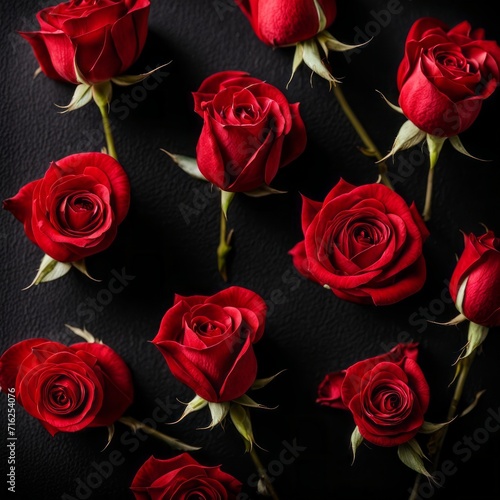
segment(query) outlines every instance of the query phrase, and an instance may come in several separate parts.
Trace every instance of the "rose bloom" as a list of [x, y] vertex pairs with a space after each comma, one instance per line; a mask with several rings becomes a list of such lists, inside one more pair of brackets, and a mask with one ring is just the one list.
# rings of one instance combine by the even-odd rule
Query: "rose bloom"
[[[321, 31], [318, 8], [313, 0], [240, 0], [238, 4], [250, 22], [253, 29], [260, 40], [271, 46], [283, 46], [292, 45], [313, 38]], [[336, 0], [317, 0], [318, 7], [322, 9], [326, 22], [325, 28], [332, 24], [336, 16]]]
[[51, 164], [44, 177], [26, 185], [12, 198], [5, 200], [3, 206], [24, 224], [26, 235], [48, 255], [57, 261], [64, 262], [77, 261], [108, 248], [115, 238], [118, 226], [124, 219], [128, 211], [130, 200], [130, 187], [127, 175], [119, 163], [110, 156], [102, 153], [81, 153], [68, 156]]
[[465, 248], [456, 265], [450, 281], [450, 293], [459, 310], [472, 322], [487, 327], [500, 326], [500, 238], [495, 237], [493, 231], [489, 231], [477, 238], [474, 234], [464, 235]]
[[319, 386], [317, 402], [325, 406], [350, 410], [360, 433], [368, 442], [380, 446], [397, 446], [410, 440], [416, 435], [424, 422], [424, 415], [430, 402], [430, 391], [424, 375], [416, 361], [418, 353], [416, 342], [409, 344], [398, 344], [390, 352], [358, 362], [346, 369], [339, 372], [328, 374]]
[[204, 120], [202, 131], [196, 147], [198, 166], [202, 174], [211, 182], [223, 190], [235, 192], [251, 191], [265, 184], [269, 185], [280, 169], [294, 160], [306, 149], [306, 133], [304, 124], [299, 112], [299, 104], [290, 104], [282, 92], [275, 87], [243, 72], [235, 71], [224, 71], [215, 74], [204, 80], [197, 92], [193, 93], [195, 110]]
[[498, 85], [500, 74], [500, 48], [495, 41], [485, 40], [484, 30], [480, 29], [472, 30], [467, 20], [450, 29], [446, 24], [437, 19], [425, 17], [416, 21], [411, 28], [406, 39], [404, 58], [398, 69], [397, 82], [400, 93], [399, 103], [405, 116], [420, 129], [434, 136], [448, 137], [457, 135], [471, 126], [479, 114], [483, 100], [490, 96]]
[[235, 399], [243, 395], [254, 383], [257, 373], [257, 360], [252, 345], [260, 339], [264, 331], [267, 307], [263, 299], [253, 291], [237, 286], [233, 286], [211, 296], [198, 296], [184, 297], [176, 295], [172, 306], [163, 317], [158, 334], [152, 341], [163, 355], [173, 375], [180, 381], [189, 387], [199, 396], [209, 402], [223, 402]]
[[236, 500], [242, 488], [242, 483], [232, 476], [222, 471], [220, 466], [210, 467], [201, 465], [186, 452], [170, 459], [162, 460], [151, 456], [141, 467], [137, 472], [130, 487], [137, 500], [165, 499], [172, 500], [202, 499], [207, 500]]
[[20, 33], [31, 45], [41, 69], [48, 77], [73, 83], [79, 83], [75, 69], [75, 63], [86, 82], [93, 83], [107, 81], [121, 74], [137, 60], [145, 44], [148, 28], [148, 19], [150, 7], [150, 0], [74, 0], [48, 7], [38, 12], [36, 16], [41, 30]]
[[422, 251], [423, 243], [429, 234], [414, 204], [409, 207], [400, 195], [381, 184], [370, 184], [356, 187], [341, 179], [322, 202], [314, 201], [303, 196], [302, 215], [302, 225], [304, 240], [300, 242], [289, 252], [298, 271], [322, 285], [328, 287], [340, 298], [354, 302], [381, 305], [393, 304], [421, 290], [426, 278], [426, 267]]
[[58, 432], [75, 432], [89, 427], [110, 426], [119, 419], [133, 401], [133, 385], [130, 371], [120, 356], [108, 346], [98, 343], [78, 343], [68, 346], [41, 338], [34, 338], [19, 342], [10, 347], [0, 358], [0, 386], [5, 393], [8, 388], [15, 388], [16, 400], [29, 414], [38, 419], [53, 436]]

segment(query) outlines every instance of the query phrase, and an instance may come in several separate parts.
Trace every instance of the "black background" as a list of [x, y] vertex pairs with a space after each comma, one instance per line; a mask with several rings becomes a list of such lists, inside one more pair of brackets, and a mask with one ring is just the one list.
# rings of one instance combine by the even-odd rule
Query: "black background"
[[[447, 321], [457, 313], [448, 298], [446, 282], [464, 245], [461, 231], [483, 233], [482, 223], [500, 234], [498, 92], [488, 99], [474, 125], [460, 136], [469, 153], [492, 161], [482, 162], [465, 157], [445, 142], [436, 172], [433, 216], [428, 225], [431, 235], [424, 247], [429, 277], [422, 291], [392, 307], [362, 306], [343, 301], [316, 284], [298, 277], [287, 251], [301, 239], [299, 193], [321, 200], [341, 177], [354, 184], [375, 182], [378, 174], [373, 162], [359, 152], [360, 141], [324, 82], [301, 67], [287, 90], [294, 48], [273, 50], [258, 40], [240, 9], [227, 0], [152, 0], [147, 47], [128, 73], [140, 73], [172, 61], [154, 89], [114, 88], [111, 118], [119, 158], [130, 178], [132, 189], [131, 209], [111, 249], [86, 260], [91, 274], [102, 282], [93, 282], [75, 270], [61, 279], [22, 291], [32, 281], [43, 253], [26, 238], [21, 224], [5, 211], [1, 212], [0, 258], [2, 330], [0, 351], [25, 338], [45, 337], [68, 344], [78, 340], [64, 325], [86, 328], [116, 350], [132, 369], [136, 394], [129, 414], [140, 420], [152, 417], [158, 398], [171, 408], [170, 423], [183, 411], [177, 400], [188, 401], [194, 394], [172, 377], [158, 350], [150, 343], [175, 294], [211, 294], [233, 283], [258, 292], [270, 304], [266, 333], [256, 347], [261, 377], [287, 370], [254, 397], [277, 410], [252, 410], [253, 426], [263, 462], [272, 464], [276, 489], [282, 499], [406, 499], [415, 474], [398, 460], [395, 450], [362, 445], [352, 466], [348, 440], [354, 426], [350, 414], [315, 404], [317, 386], [327, 372], [342, 369], [357, 361], [386, 351], [398, 341], [420, 341], [419, 361], [431, 387], [432, 400], [426, 420], [443, 422], [451, 396], [452, 365], [466, 339], [466, 324], [454, 329], [425, 322], [421, 308], [433, 310], [436, 321]], [[236, 230], [228, 284], [222, 281], [216, 268], [219, 210], [216, 195], [176, 167], [160, 148], [193, 157], [202, 121], [194, 112], [191, 94], [209, 74], [229, 69], [246, 71], [280, 88], [292, 102], [299, 102], [309, 138], [306, 153], [278, 174], [272, 185], [289, 193], [258, 199], [237, 195], [229, 211], [229, 226]], [[13, 196], [23, 184], [43, 176], [51, 161], [78, 152], [99, 150], [104, 144], [99, 113], [94, 104], [63, 116], [53, 104], [67, 104], [75, 87], [32, 74], [38, 68], [30, 47], [15, 31], [36, 29], [35, 13], [51, 2], [22, 1], [1, 3], [1, 198]], [[499, 19], [487, 2], [400, 0], [398, 11], [381, 28], [373, 14], [387, 9], [388, 1], [338, 1], [338, 16], [329, 31], [345, 43], [362, 42], [360, 32], [374, 35], [372, 41], [357, 53], [330, 55], [334, 75], [342, 79], [344, 93], [381, 151], [388, 151], [404, 119], [383, 102], [376, 89], [397, 103], [396, 74], [410, 25], [420, 16], [436, 16], [452, 26], [464, 20], [485, 29], [487, 39], [500, 39]], [[115, 450], [123, 461], [92, 493], [91, 498], [133, 498], [128, 489], [137, 469], [151, 454], [164, 459], [177, 453], [151, 438], [133, 441], [120, 423], [110, 447], [102, 451], [108, 437], [105, 428], [51, 437], [38, 422], [17, 407], [17, 497], [55, 500], [65, 493], [76, 497], [77, 479], [86, 482], [94, 470], [92, 463], [106, 461]], [[487, 389], [475, 410], [451, 425], [442, 456], [456, 466], [432, 499], [492, 499], [500, 493], [500, 433], [481, 431], [490, 413], [499, 411], [500, 339], [492, 329], [468, 379], [461, 408], [472, 401], [476, 392]], [[244, 483], [248, 498], [258, 498], [250, 483], [254, 468], [231, 424], [207, 432], [195, 428], [208, 424], [209, 416], [204, 410], [176, 425], [161, 425], [163, 431], [204, 448], [192, 455], [206, 465], [220, 464]], [[410, 158], [408, 150], [389, 163], [395, 188], [408, 201], [423, 207], [427, 167], [423, 162], [408, 170], [400, 160]], [[92, 310], [89, 304], [121, 269], [134, 278], [107, 306]], [[285, 445], [294, 443], [303, 448], [296, 460], [282, 467], [277, 461]], [[5, 438], [1, 438], [1, 491], [7, 493]], [[7, 397], [0, 403], [0, 434], [5, 437]], [[182, 215], [186, 207], [195, 208], [196, 214]], [[474, 435], [473, 450], [463, 440]], [[430, 488], [425, 488], [421, 498], [431, 498]], [[417, 146], [413, 158], [423, 158]]]

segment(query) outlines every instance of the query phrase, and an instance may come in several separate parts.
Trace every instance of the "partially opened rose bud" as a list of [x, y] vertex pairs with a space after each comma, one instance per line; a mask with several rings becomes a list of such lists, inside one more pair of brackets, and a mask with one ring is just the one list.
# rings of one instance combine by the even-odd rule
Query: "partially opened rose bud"
[[358, 47], [342, 43], [326, 30], [332, 24], [335, 19], [337, 11], [335, 0], [239, 0], [238, 4], [250, 23], [258, 38], [269, 46], [277, 47], [296, 46], [295, 57], [294, 56], [291, 80], [299, 65], [303, 62], [315, 73], [326, 80], [332, 85], [338, 84], [338, 80], [331, 74], [327, 60], [330, 51], [346, 51]]
[[487, 327], [500, 326], [500, 238], [496, 237], [492, 231], [488, 232], [478, 237], [473, 234], [465, 235], [465, 248], [457, 263], [450, 282], [450, 293], [459, 311], [471, 322]]
[[265, 43], [272, 46], [283, 46], [292, 45], [312, 38], [334, 21], [336, 14], [336, 0], [244, 0], [238, 3], [249, 20], [257, 36]]

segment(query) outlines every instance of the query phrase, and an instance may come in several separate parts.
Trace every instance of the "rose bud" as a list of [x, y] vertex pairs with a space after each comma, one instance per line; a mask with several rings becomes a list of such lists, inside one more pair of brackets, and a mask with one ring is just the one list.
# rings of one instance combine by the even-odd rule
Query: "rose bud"
[[457, 308], [469, 321], [485, 327], [500, 326], [500, 238], [495, 237], [491, 230], [477, 238], [474, 234], [464, 235], [465, 248], [457, 263], [451, 278], [449, 289]]
[[48, 7], [38, 12], [36, 16], [41, 30], [20, 33], [31, 45], [42, 72], [51, 78], [76, 84], [81, 83], [81, 79], [90, 84], [107, 81], [122, 74], [126, 70], [137, 60], [143, 49], [147, 37], [150, 0], [74, 0]]
[[238, 4], [249, 21], [258, 38], [268, 45], [275, 46], [283, 46], [292, 45], [313, 38], [321, 31], [333, 23], [336, 15], [336, 0], [240, 0]]
[[75, 432], [89, 427], [110, 426], [119, 419], [132, 402], [133, 398], [132, 376], [126, 364], [114, 350], [104, 344], [86, 342], [78, 343], [68, 346], [41, 338], [36, 338], [18, 342], [5, 351], [0, 358], [0, 386], [3, 391], [14, 387], [18, 404], [34, 417], [53, 435], [59, 432]]
[[68, 156], [52, 163], [42, 179], [33, 181], [24, 186], [15, 196], [4, 201], [3, 207], [12, 213], [24, 226], [27, 237], [53, 259], [60, 262], [75, 262], [102, 251], [109, 247], [115, 239], [118, 226], [124, 219], [129, 209], [130, 197], [130, 187], [127, 175], [119, 163], [109, 155], [101, 153], [81, 153]]
[[306, 133], [304, 124], [299, 112], [299, 104], [290, 104], [284, 94], [275, 87], [243, 72], [235, 71], [223, 71], [206, 78], [197, 91], [193, 93], [195, 110], [204, 120], [202, 131], [196, 148], [198, 168], [204, 177], [224, 191], [239, 192], [247, 192], [270, 184], [280, 169], [293, 161], [306, 149]]
[[177, 500], [192, 498], [211, 500], [237, 500], [242, 489], [242, 483], [229, 474], [222, 471], [220, 466], [208, 467], [200, 464], [186, 452], [178, 456], [164, 460], [158, 459], [152, 456], [143, 464], [137, 472], [130, 487], [136, 500], [163, 499]]
[[261, 337], [264, 331], [267, 306], [260, 296], [250, 290], [238, 286], [234, 286], [210, 296], [198, 296], [184, 297], [176, 295], [172, 306], [163, 317], [158, 333], [152, 342], [162, 353], [173, 375], [206, 401], [217, 403], [231, 401], [245, 394], [255, 381], [257, 373], [257, 362], [253, 346]]
[[396, 303], [419, 291], [423, 287], [426, 277], [426, 267], [423, 255], [423, 244], [429, 234], [414, 204], [408, 206], [401, 196], [383, 184], [369, 184], [356, 187], [341, 179], [322, 202], [314, 201], [303, 196], [302, 215], [302, 228], [305, 238], [290, 251], [295, 266], [303, 275], [329, 289], [339, 298], [358, 303], [384, 305]]

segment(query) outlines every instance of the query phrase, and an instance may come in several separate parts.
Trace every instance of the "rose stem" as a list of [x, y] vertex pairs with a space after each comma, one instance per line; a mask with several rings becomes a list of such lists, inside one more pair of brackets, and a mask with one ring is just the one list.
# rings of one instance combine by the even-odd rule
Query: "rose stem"
[[427, 134], [427, 144], [429, 148], [429, 170], [428, 174], [424, 209], [422, 213], [424, 221], [429, 221], [431, 217], [431, 208], [432, 202], [433, 184], [435, 167], [437, 163], [442, 146], [445, 140], [444, 138], [435, 137]]
[[234, 197], [234, 193], [232, 193], [221, 190], [220, 228], [220, 232], [219, 245], [217, 249], [218, 269], [224, 281], [228, 281], [226, 257], [231, 250], [230, 242], [232, 235], [232, 230], [227, 235], [227, 212], [231, 202]]
[[[383, 157], [357, 117], [348, 103], [343, 92], [338, 84], [333, 87], [334, 93], [344, 113], [349, 120], [365, 146], [367, 155], [374, 157], [380, 161]], [[381, 177], [381, 182], [388, 187], [394, 190], [392, 184], [387, 175], [388, 169], [387, 165], [384, 160], [378, 164], [379, 173]]]
[[427, 182], [425, 202], [423, 212], [423, 217], [424, 221], [429, 221], [431, 217], [431, 210], [432, 196], [433, 186], [434, 170], [435, 170], [433, 166], [431, 166], [428, 173]]
[[270, 497], [274, 500], [280, 500], [261, 461], [254, 447], [253, 446], [249, 453], [251, 458], [255, 465], [260, 479], [265, 483], [267, 491]]
[[107, 147], [107, 151], [110, 156], [117, 160], [118, 159], [115, 146], [108, 114], [108, 105], [104, 103], [99, 103], [98, 105], [102, 118], [103, 125]]
[[198, 450], [199, 448], [190, 446], [182, 443], [178, 440], [160, 432], [153, 428], [130, 416], [124, 416], [119, 419], [119, 421], [130, 428], [134, 432], [141, 430], [145, 433], [167, 444], [171, 447], [175, 449], [194, 450]]
[[[452, 400], [447, 415], [447, 422], [450, 422], [456, 415], [457, 409], [460, 402], [467, 377], [477, 352], [477, 348], [468, 356], [461, 359], [458, 363], [459, 375]], [[437, 436], [433, 460], [433, 471], [436, 471], [438, 467], [442, 448], [447, 432], [449, 425], [447, 425], [439, 430]], [[423, 476], [419, 473], [416, 477], [412, 492], [408, 500], [415, 500], [419, 498], [418, 490]]]

